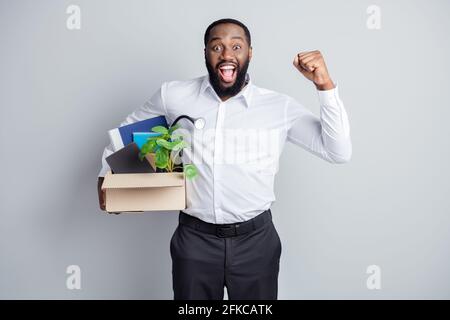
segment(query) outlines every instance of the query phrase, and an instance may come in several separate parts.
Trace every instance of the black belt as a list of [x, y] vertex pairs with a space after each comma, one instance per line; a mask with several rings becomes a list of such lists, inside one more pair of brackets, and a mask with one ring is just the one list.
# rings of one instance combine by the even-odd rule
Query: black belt
[[272, 219], [271, 210], [269, 209], [249, 220], [243, 222], [230, 224], [216, 224], [208, 223], [190, 215], [180, 210], [179, 221], [180, 224], [186, 225], [199, 231], [216, 235], [222, 238], [235, 236], [244, 234], [260, 228], [266, 223]]

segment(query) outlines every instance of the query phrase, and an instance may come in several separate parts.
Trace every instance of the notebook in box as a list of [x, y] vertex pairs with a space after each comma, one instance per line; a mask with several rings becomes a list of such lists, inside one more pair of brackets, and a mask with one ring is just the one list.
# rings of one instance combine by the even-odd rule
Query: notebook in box
[[106, 162], [107, 162], [111, 169], [112, 173], [151, 173], [156, 171], [152, 167], [147, 159], [145, 157], [142, 162], [139, 158], [139, 149], [136, 143], [133, 142], [127, 145], [123, 148], [119, 150], [105, 158]]

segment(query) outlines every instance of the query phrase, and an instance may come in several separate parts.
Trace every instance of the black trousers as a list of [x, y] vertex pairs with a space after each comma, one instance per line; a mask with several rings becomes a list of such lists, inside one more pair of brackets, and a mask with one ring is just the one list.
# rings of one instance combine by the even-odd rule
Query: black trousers
[[170, 250], [172, 261], [173, 291], [175, 300], [223, 300], [225, 286], [230, 300], [258, 299], [269, 300], [277, 300], [279, 265], [281, 253], [281, 241], [272, 221], [271, 209], [244, 223], [221, 225], [207, 223], [180, 211], [179, 222], [170, 242]]

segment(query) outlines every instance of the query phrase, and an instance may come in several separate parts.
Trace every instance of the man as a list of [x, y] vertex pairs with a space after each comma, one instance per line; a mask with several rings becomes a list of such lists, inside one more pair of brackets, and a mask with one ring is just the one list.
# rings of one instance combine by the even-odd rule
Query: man
[[[194, 149], [202, 149], [204, 153], [196, 157], [196, 152], [188, 149], [183, 155], [183, 163], [195, 163], [200, 174], [194, 180], [187, 180], [187, 208], [179, 213], [179, 224], [172, 237], [170, 244], [172, 263], [174, 299], [223, 299], [225, 286], [230, 299], [277, 299], [279, 264], [281, 253], [281, 242], [272, 220], [270, 207], [275, 198], [273, 191], [274, 176], [278, 170], [278, 159], [285, 141], [289, 141], [331, 163], [344, 163], [350, 161], [352, 150], [348, 118], [335, 86], [327, 70], [323, 57], [319, 51], [304, 52], [296, 55], [293, 64], [303, 76], [312, 81], [317, 89], [321, 108], [319, 118], [289, 96], [258, 87], [252, 83], [247, 71], [252, 56], [251, 37], [247, 27], [237, 20], [224, 19], [213, 22], [207, 29], [204, 36], [206, 65], [209, 75], [186, 81], [173, 81], [164, 83], [148, 102], [128, 116], [121, 125], [164, 114], [170, 124], [179, 115], [185, 114], [195, 118], [204, 117], [206, 125], [202, 134], [187, 121], [183, 127], [193, 135]], [[112, 151], [111, 146], [106, 148], [103, 156], [103, 166], [98, 182], [100, 203], [104, 211], [104, 196], [100, 189], [102, 179], [108, 167], [104, 160]], [[254, 134], [268, 138], [256, 150], [250, 151], [255, 144], [243, 142]], [[240, 157], [241, 161], [227, 161], [229, 155]], [[237, 141], [229, 150], [225, 145], [227, 141]], [[268, 144], [271, 148], [268, 153], [265, 148]], [[212, 131], [214, 135], [205, 134]]]

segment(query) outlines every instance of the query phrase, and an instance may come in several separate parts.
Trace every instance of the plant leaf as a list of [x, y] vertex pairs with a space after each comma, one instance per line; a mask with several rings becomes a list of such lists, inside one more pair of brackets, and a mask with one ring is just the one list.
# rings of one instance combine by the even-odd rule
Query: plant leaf
[[192, 179], [198, 175], [197, 168], [192, 164], [187, 164], [185, 165], [184, 166], [184, 172], [186, 176], [188, 179]]
[[154, 150], [156, 147], [157, 146], [156, 139], [153, 139], [149, 141], [148, 142], [150, 150], [150, 152], [154, 152]]
[[143, 155], [147, 154], [150, 150], [150, 145], [149, 141], [145, 143], [144, 143], [141, 148], [140, 151]]
[[166, 127], [162, 126], [156, 126], [152, 128], [153, 133], [154, 132], [157, 132], [163, 134], [168, 134], [168, 129]]
[[171, 150], [173, 146], [172, 145], [171, 143], [163, 139], [157, 139], [156, 142], [158, 145], [170, 150]]
[[155, 159], [155, 163], [157, 167], [163, 169], [167, 167], [168, 165], [168, 150], [164, 148], [159, 148], [156, 152]]
[[187, 147], [187, 142], [182, 140], [177, 140], [175, 144], [173, 145], [172, 150], [178, 151], [186, 147]]

